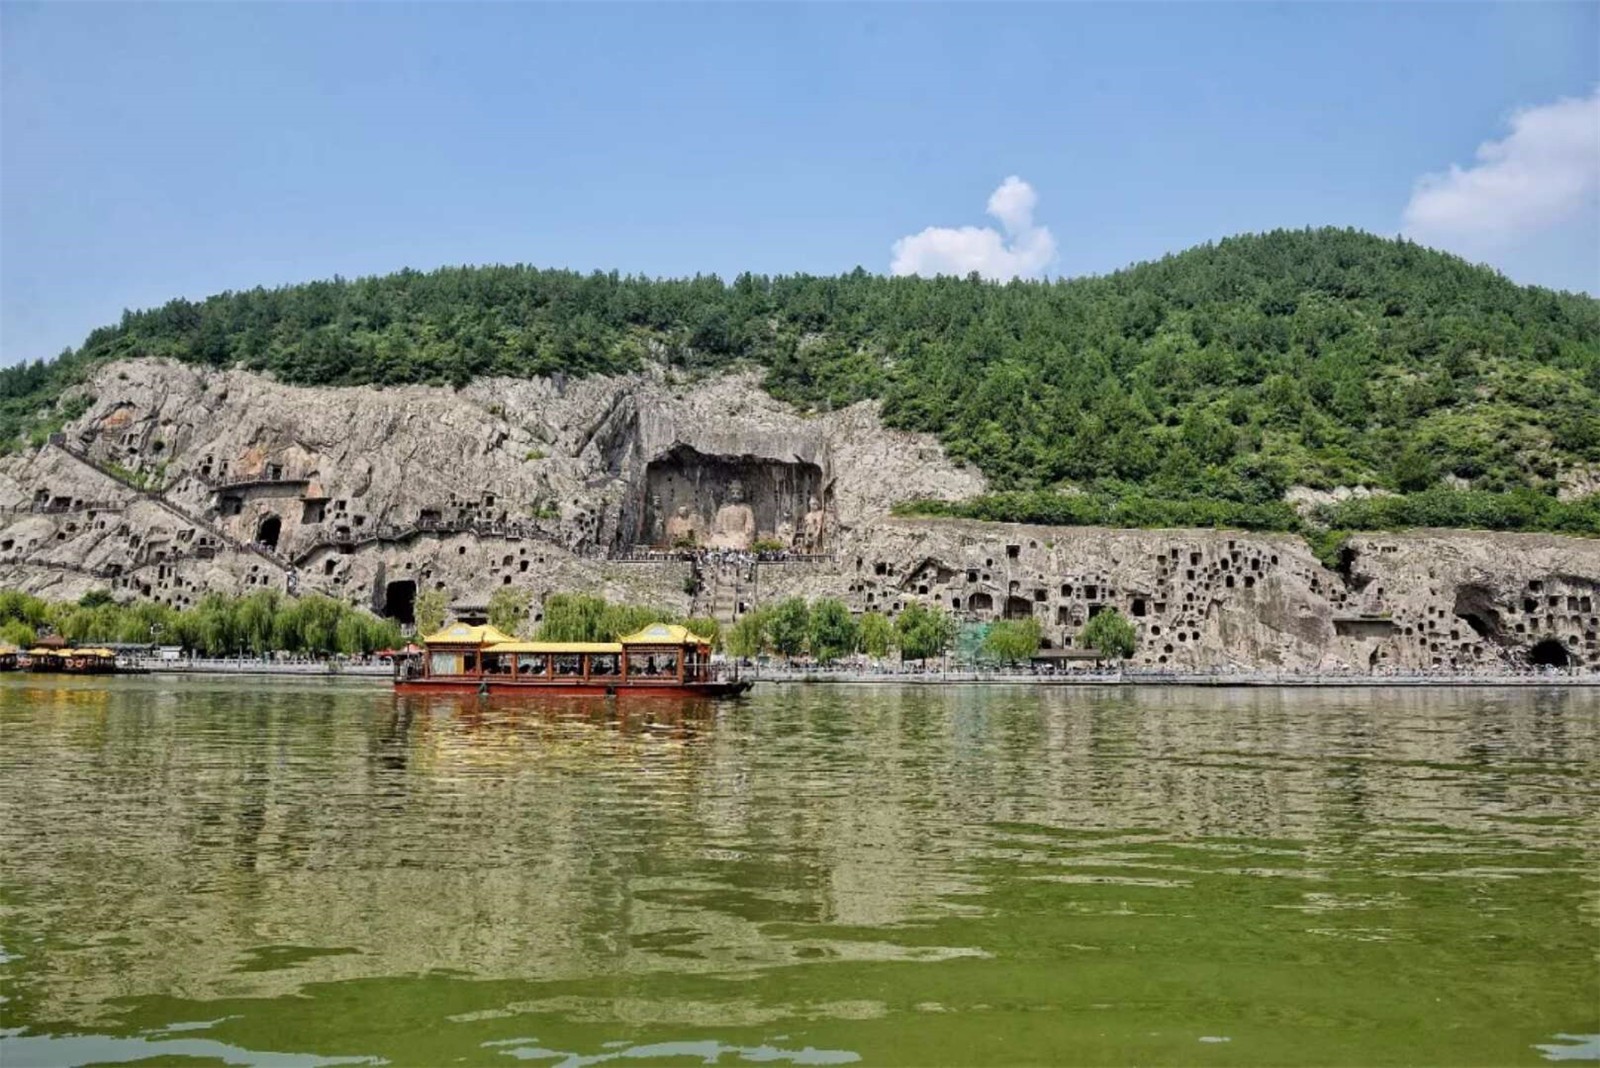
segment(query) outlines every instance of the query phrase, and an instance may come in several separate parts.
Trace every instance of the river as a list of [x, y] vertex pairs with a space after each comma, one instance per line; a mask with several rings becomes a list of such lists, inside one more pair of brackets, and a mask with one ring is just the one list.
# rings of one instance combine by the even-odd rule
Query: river
[[161, 1059], [160, 1063], [349, 1064], [1512, 1064], [1600, 1058], [1600, 691], [1548, 689], [1260, 689], [764, 686], [742, 702], [694, 705], [573, 700], [520, 705], [468, 698], [399, 698], [373, 682], [186, 678], [70, 679], [0, 677], [0, 1060], [6, 1067]]

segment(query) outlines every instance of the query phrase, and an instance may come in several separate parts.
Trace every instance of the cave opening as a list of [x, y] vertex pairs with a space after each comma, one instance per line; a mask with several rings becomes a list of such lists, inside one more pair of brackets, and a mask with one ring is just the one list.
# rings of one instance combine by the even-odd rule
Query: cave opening
[[1464, 585], [1457, 590], [1453, 613], [1466, 623], [1478, 637], [1494, 641], [1501, 640], [1503, 633], [1502, 620], [1492, 601], [1492, 591], [1478, 585]]
[[414, 609], [416, 593], [416, 584], [414, 580], [396, 580], [388, 582], [385, 586], [384, 599], [382, 614], [404, 625], [411, 625], [415, 623]]
[[1023, 620], [1029, 618], [1033, 615], [1033, 604], [1026, 598], [1013, 595], [1006, 598], [1004, 610], [1004, 618], [1008, 620]]
[[1355, 575], [1355, 566], [1359, 556], [1358, 551], [1347, 543], [1339, 548], [1334, 569], [1348, 590], [1358, 593], [1363, 591], [1372, 581], [1372, 575]]
[[1534, 645], [1528, 654], [1529, 662], [1535, 666], [1564, 668], [1572, 665], [1572, 656], [1559, 640], [1551, 638], [1543, 640]]
[[276, 550], [281, 533], [281, 519], [275, 514], [268, 514], [261, 521], [257, 528], [256, 541], [270, 550]]
[[791, 548], [817, 552], [824, 543], [831, 525], [832, 493], [820, 465], [797, 458], [786, 461], [754, 456], [708, 455], [681, 444], [647, 463], [643, 496], [633, 528], [635, 543], [659, 546], [693, 546], [745, 550], [763, 541]]

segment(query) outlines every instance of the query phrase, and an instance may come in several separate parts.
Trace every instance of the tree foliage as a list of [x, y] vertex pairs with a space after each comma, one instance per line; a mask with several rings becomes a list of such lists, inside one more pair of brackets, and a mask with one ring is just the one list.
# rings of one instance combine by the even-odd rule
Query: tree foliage
[[1079, 632], [1079, 646], [1095, 649], [1109, 659], [1126, 659], [1132, 655], [1136, 647], [1136, 632], [1133, 624], [1114, 609], [1106, 609], [1095, 614]]
[[722, 625], [718, 620], [708, 617], [691, 617], [684, 620], [683, 625], [692, 633], [707, 640], [715, 652], [723, 649]]
[[810, 634], [811, 616], [810, 607], [802, 597], [790, 597], [770, 607], [766, 623], [768, 641], [773, 651], [785, 657], [796, 657], [805, 651]]
[[811, 605], [808, 643], [812, 654], [819, 661], [827, 663], [855, 652], [861, 639], [859, 625], [843, 602], [833, 598], [821, 598]]
[[887, 657], [894, 640], [894, 626], [883, 614], [875, 612], [864, 613], [859, 622], [859, 646], [870, 658], [879, 659]]
[[1453, 474], [1486, 491], [1549, 487], [1562, 464], [1600, 461], [1600, 300], [1518, 285], [1453, 256], [1349, 230], [1322, 229], [1237, 236], [1097, 278], [997, 284], [972, 278], [889, 278], [867, 274], [657, 280], [511, 266], [449, 269], [228, 293], [125, 315], [62, 357], [0, 371], [0, 441], [42, 434], [87, 402], [74, 388], [96, 364], [123, 356], [159, 356], [215, 367], [241, 366], [304, 385], [428, 383], [460, 386], [476, 376], [627, 371], [654, 353], [688, 373], [758, 363], [771, 393], [806, 408], [826, 409], [876, 397], [890, 426], [938, 434], [953, 457], [980, 466], [1001, 493], [1074, 485], [1131, 505], [1109, 516], [1115, 522], [1207, 521], [1203, 510], [1152, 516], [1158, 501], [1220, 501], [1236, 511], [1212, 521], [1248, 527], [1283, 521], [1273, 507], [1287, 485], [1365, 485], [1415, 491]]
[[1042, 636], [1041, 626], [1036, 618], [1030, 617], [1020, 620], [1003, 620], [992, 624], [984, 638], [981, 649], [989, 656], [1006, 663], [1013, 663], [1030, 658], [1038, 651]]
[[744, 614], [735, 622], [726, 639], [727, 652], [733, 656], [746, 659], [758, 656], [765, 651], [768, 644], [768, 624], [770, 613], [767, 609], [758, 609]]
[[896, 641], [904, 660], [924, 660], [942, 655], [954, 640], [956, 629], [953, 619], [940, 609], [928, 607], [918, 602], [912, 602], [906, 606], [895, 621]]
[[603, 597], [577, 594], [554, 594], [546, 599], [543, 608], [543, 619], [537, 634], [538, 640], [554, 642], [612, 642], [656, 622], [677, 623], [679, 618], [669, 611], [651, 606], [609, 602]]
[[1142, 528], [1207, 527], [1302, 533], [1314, 539], [1327, 529], [1358, 530], [1395, 530], [1419, 527], [1450, 527], [1506, 531], [1548, 532], [1600, 536], [1600, 494], [1565, 501], [1527, 486], [1501, 492], [1435, 486], [1417, 493], [1355, 497], [1314, 507], [1308, 520], [1284, 502], [1253, 504], [1214, 498], [1163, 499], [1146, 497], [1134, 487], [1130, 496], [1119, 497], [1105, 490], [1067, 494], [1045, 491], [987, 494], [961, 501], [917, 500], [897, 504], [895, 513], [904, 516], [945, 517], [1068, 526], [1101, 526]]
[[487, 606], [489, 623], [506, 634], [521, 637], [526, 636], [531, 597], [526, 589], [502, 585], [494, 591]]
[[413, 617], [417, 633], [424, 637], [435, 633], [443, 627], [448, 609], [450, 597], [446, 591], [438, 589], [426, 589], [414, 598]]
[[399, 625], [319, 594], [293, 598], [265, 590], [235, 598], [212, 593], [190, 608], [181, 611], [151, 600], [122, 603], [88, 595], [76, 603], [51, 603], [13, 591], [0, 592], [0, 636], [11, 641], [25, 637], [29, 643], [48, 628], [74, 644], [100, 642], [174, 644], [198, 654], [213, 656], [282, 652], [317, 655], [346, 654], [355, 655], [398, 646], [402, 640]]

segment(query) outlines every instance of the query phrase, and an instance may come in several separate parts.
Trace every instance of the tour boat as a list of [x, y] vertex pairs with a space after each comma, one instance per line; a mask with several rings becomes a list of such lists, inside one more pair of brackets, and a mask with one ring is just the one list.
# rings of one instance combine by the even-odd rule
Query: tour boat
[[750, 688], [750, 681], [724, 676], [711, 663], [709, 641], [678, 625], [656, 623], [615, 642], [573, 643], [521, 641], [491, 626], [456, 623], [424, 639], [421, 658], [396, 661], [395, 686], [396, 692], [470, 692], [498, 696], [512, 694], [737, 696]]
[[71, 648], [41, 645], [27, 651], [24, 658], [28, 670], [37, 673], [104, 674], [118, 673], [115, 651], [104, 648]]

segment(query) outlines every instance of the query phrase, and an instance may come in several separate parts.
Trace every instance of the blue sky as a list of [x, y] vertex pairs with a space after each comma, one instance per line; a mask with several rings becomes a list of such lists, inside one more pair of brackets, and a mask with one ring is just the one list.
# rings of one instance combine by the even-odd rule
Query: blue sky
[[1495, 265], [1516, 280], [1600, 292], [1599, 128], [1600, 4], [850, 6], [192, 5], [0, 4], [0, 364], [52, 355], [130, 308], [227, 289], [463, 263], [509, 262], [654, 274], [922, 270], [975, 265], [993, 273], [1072, 275], [1104, 271], [1240, 231], [1331, 223], [1418, 237]]

